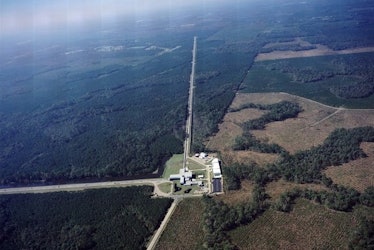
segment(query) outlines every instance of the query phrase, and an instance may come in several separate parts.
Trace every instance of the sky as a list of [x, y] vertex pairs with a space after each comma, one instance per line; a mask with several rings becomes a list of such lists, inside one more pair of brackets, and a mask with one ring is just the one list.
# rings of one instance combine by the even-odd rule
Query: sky
[[[2, 35], [13, 34], [21, 32], [29, 31], [33, 29], [45, 29], [57, 27], [59, 25], [67, 26], [84, 25], [94, 21], [110, 22], [128, 16], [144, 16], [153, 12], [165, 9], [172, 10], [175, 8], [183, 8], [195, 4], [202, 4], [202, 0], [107, 0], [0, 0], [0, 31]], [[204, 0], [204, 2], [220, 2], [216, 0]]]

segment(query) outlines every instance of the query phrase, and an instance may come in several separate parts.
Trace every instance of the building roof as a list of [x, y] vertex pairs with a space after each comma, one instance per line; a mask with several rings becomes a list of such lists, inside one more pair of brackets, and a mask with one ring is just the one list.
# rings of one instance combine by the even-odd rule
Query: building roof
[[212, 162], [213, 176], [213, 178], [220, 178], [222, 177], [221, 172], [221, 170], [218, 158], [214, 158]]

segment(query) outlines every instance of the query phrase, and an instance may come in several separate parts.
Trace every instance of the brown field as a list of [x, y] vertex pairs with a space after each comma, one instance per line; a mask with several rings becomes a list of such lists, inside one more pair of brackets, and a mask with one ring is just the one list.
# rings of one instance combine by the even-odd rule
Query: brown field
[[[287, 59], [291, 58], [310, 57], [319, 56], [332, 55], [337, 55], [350, 54], [361, 53], [372, 52], [374, 51], [374, 47], [366, 47], [349, 49], [336, 51], [331, 49], [325, 45], [317, 44], [316, 49], [296, 51], [274, 51], [267, 53], [260, 53], [256, 56], [255, 61], [264, 61], [268, 60]], [[280, 43], [283, 44], [300, 44], [297, 42], [289, 42], [287, 43]], [[270, 47], [275, 46], [275, 44], [270, 45], [264, 47]], [[307, 45], [309, 44], [304, 44]]]
[[[322, 144], [329, 134], [337, 128], [352, 128], [362, 126], [372, 126], [374, 123], [374, 110], [359, 110], [339, 109], [318, 103], [314, 101], [284, 93], [254, 93], [250, 94], [238, 93], [231, 106], [231, 108], [236, 108], [243, 104], [248, 103], [270, 104], [279, 102], [285, 100], [297, 102], [301, 105], [304, 111], [296, 118], [280, 122], [274, 122], [267, 125], [265, 130], [256, 130], [252, 132], [258, 139], [279, 144], [292, 154], [300, 150], [306, 150], [318, 145]], [[237, 112], [227, 113], [219, 127], [219, 132], [207, 140], [206, 145], [209, 149], [221, 152], [222, 158], [225, 163], [229, 164], [235, 161], [240, 162], [244, 162], [253, 161], [261, 165], [267, 164], [277, 159], [277, 155], [268, 154], [264, 154], [248, 151], [232, 151], [231, 148], [234, 142], [235, 137], [242, 134], [242, 130], [239, 124], [250, 119], [254, 119], [261, 116], [262, 112], [254, 109], [247, 109]]]
[[188, 198], [182, 200], [178, 205], [173, 214], [165, 230], [161, 236], [159, 241], [156, 246], [156, 249], [164, 250], [169, 249], [202, 249], [203, 239], [204, 241], [203, 220], [204, 206], [203, 202], [201, 198]]
[[339, 184], [346, 186], [351, 187], [361, 192], [363, 192], [367, 187], [374, 186], [374, 143], [365, 143], [365, 142], [361, 144], [361, 147], [368, 156], [369, 157], [360, 159], [344, 164], [341, 166], [333, 166], [328, 168], [323, 172], [332, 179], [334, 183]]
[[324, 190], [328, 190], [325, 186], [316, 184], [299, 184], [291, 182], [284, 181], [283, 179], [273, 182], [267, 184], [266, 189], [266, 193], [270, 196], [270, 200], [273, 201], [277, 200], [280, 196], [281, 194], [291, 190], [295, 188], [304, 189], [309, 189], [319, 191]]
[[223, 194], [215, 197], [216, 200], [222, 201], [225, 203], [229, 205], [234, 205], [232, 206], [242, 203], [247, 202], [252, 200], [252, 193], [254, 186], [255, 186], [253, 182], [246, 180], [245, 180], [241, 182], [241, 189], [237, 191], [227, 191]]
[[274, 103], [283, 100], [298, 102], [302, 107], [304, 111], [299, 114], [297, 118], [287, 120], [280, 122], [274, 122], [267, 125], [265, 130], [256, 130], [252, 132], [257, 138], [269, 141], [269, 143], [276, 143], [283, 147], [290, 152], [294, 153], [299, 150], [305, 150], [318, 145], [322, 144], [329, 134], [337, 128], [351, 128], [363, 126], [372, 126], [374, 123], [374, 110], [367, 110], [339, 109], [331, 107], [303, 98], [283, 93], [263, 93], [259, 94], [240, 94], [236, 97], [242, 102], [246, 102], [265, 103]]
[[229, 233], [233, 243], [237, 245], [240, 249], [348, 249], [350, 229], [354, 228], [359, 213], [367, 214], [369, 215], [374, 213], [374, 208], [357, 207], [354, 211], [349, 213], [337, 212], [303, 199], [298, 199], [293, 210], [289, 213], [280, 212], [269, 209], [261, 216], [249, 225], [237, 228]]

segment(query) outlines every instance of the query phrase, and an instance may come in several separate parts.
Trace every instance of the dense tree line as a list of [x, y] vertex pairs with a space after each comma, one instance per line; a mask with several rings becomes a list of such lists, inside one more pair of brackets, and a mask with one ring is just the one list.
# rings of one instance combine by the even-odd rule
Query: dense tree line
[[245, 132], [240, 136], [236, 137], [235, 140], [233, 147], [234, 150], [250, 150], [263, 153], [280, 153], [284, 152], [284, 149], [277, 144], [273, 143], [272, 144], [264, 143], [257, 139], [249, 132]]
[[374, 220], [363, 217], [359, 219], [359, 222], [357, 228], [353, 231], [350, 238], [349, 249], [356, 250], [373, 249], [374, 247]]
[[171, 203], [171, 199], [163, 198], [151, 199], [153, 187], [147, 186], [137, 187], [119, 188], [92, 190], [77, 192], [65, 192], [38, 194], [0, 195], [0, 249], [129, 249], [145, 249], [146, 240], [158, 226]]
[[247, 104], [246, 107], [257, 108], [261, 110], [265, 110], [269, 111], [259, 118], [247, 121], [243, 125], [243, 129], [245, 130], [264, 129], [266, 124], [271, 122], [278, 121], [283, 121], [283, 120], [296, 117], [302, 110], [299, 104], [287, 101], [281, 101], [283, 102], [272, 104], [267, 105], [251, 104]]
[[280, 178], [284, 178], [285, 180], [300, 183], [312, 183], [310, 182], [323, 183], [329, 187], [333, 182], [320, 172], [328, 166], [337, 166], [362, 157], [367, 157], [360, 147], [361, 142], [374, 142], [374, 127], [362, 127], [350, 129], [337, 129], [328, 136], [322, 145], [304, 151], [300, 151], [292, 155], [285, 151], [281, 152], [279, 160], [275, 163], [267, 165], [266, 168], [260, 168], [253, 162], [245, 164], [234, 164], [229, 167], [223, 168], [228, 189], [240, 189], [240, 180], [245, 179], [250, 179], [259, 184], [265, 184], [266, 182]]
[[366, 156], [360, 147], [361, 142], [374, 142], [374, 127], [359, 127], [361, 128], [345, 129], [343, 128], [337, 129], [329, 135], [322, 145], [303, 151], [297, 152], [296, 154], [292, 155], [286, 152], [281, 154], [281, 159], [276, 163], [270, 166], [269, 170], [287, 180], [301, 183], [312, 182], [318, 182], [322, 179], [321, 170], [329, 166], [337, 166], [362, 157]]
[[223, 169], [225, 185], [224, 186], [229, 190], [236, 190], [240, 189], [241, 180], [245, 180], [245, 179], [254, 181], [257, 185], [262, 186], [271, 180], [277, 177], [273, 175], [270, 171], [260, 167], [254, 162], [250, 162], [245, 164], [241, 164], [237, 163], [227, 167], [224, 167]]
[[203, 197], [206, 206], [204, 215], [206, 235], [205, 240], [205, 246], [209, 249], [236, 249], [236, 246], [232, 244], [226, 232], [236, 228], [236, 227], [250, 223], [265, 211], [268, 207], [266, 200], [267, 196], [263, 187], [255, 186], [253, 193], [253, 200], [245, 202], [236, 206], [231, 207], [220, 201], [218, 202], [211, 198], [206, 196]]
[[374, 81], [373, 79], [371, 83], [360, 83], [348, 85], [331, 87], [330, 90], [333, 94], [339, 97], [347, 99], [354, 98], [363, 98], [371, 96], [374, 92]]
[[359, 192], [352, 188], [345, 187], [341, 185], [332, 184], [329, 188], [331, 189], [328, 191], [318, 191], [307, 189], [303, 190], [299, 189], [294, 189], [290, 191], [283, 193], [278, 200], [274, 203], [272, 205], [273, 208], [279, 211], [288, 212], [292, 210], [292, 206], [296, 198], [304, 198], [318, 203], [326, 206], [331, 209], [339, 211], [343, 211], [347, 212], [352, 211], [353, 207], [360, 204], [366, 206], [373, 207], [374, 205], [373, 187], [367, 188], [363, 193], [359, 193]]

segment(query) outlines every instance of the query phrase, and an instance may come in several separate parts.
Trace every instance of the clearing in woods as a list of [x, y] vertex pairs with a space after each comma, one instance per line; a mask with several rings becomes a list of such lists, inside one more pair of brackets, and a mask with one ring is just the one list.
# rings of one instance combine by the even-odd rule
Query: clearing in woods
[[[331, 132], [338, 128], [350, 128], [366, 126], [372, 126], [374, 123], [374, 110], [361, 110], [340, 108], [337, 113], [338, 108], [331, 107], [308, 99], [284, 93], [238, 93], [231, 106], [231, 108], [236, 108], [243, 104], [249, 103], [264, 104], [271, 104], [283, 101], [298, 102], [304, 110], [295, 118], [279, 122], [274, 122], [267, 124], [265, 130], [255, 130], [251, 131], [259, 140], [278, 144], [291, 153], [294, 153], [300, 150], [307, 150], [314, 146], [321, 145]], [[242, 156], [257, 162], [268, 162], [277, 158], [276, 156], [267, 154], [263, 159], [257, 159], [258, 153], [254, 155], [251, 153], [235, 152], [229, 151], [232, 145], [236, 136], [241, 135], [242, 130], [239, 124], [243, 122], [260, 116], [261, 115], [257, 110], [249, 109], [245, 109], [238, 112], [231, 113], [227, 113], [218, 133], [207, 141], [207, 148], [222, 150], [227, 150], [234, 157]], [[254, 115], [248, 115], [249, 111], [253, 111]], [[230, 133], [230, 128], [235, 128]]]
[[230, 191], [225, 191], [225, 193], [221, 195], [215, 197], [216, 200], [221, 201], [231, 206], [231, 205], [234, 206], [239, 204], [242, 203], [248, 202], [252, 200], [252, 193], [255, 186], [255, 184], [251, 181], [247, 180], [243, 180], [242, 182], [241, 180], [241, 188], [240, 190]]
[[313, 45], [317, 48], [313, 49], [295, 51], [291, 50], [283, 51], [275, 50], [271, 52], [265, 53], [260, 53], [256, 56], [255, 61], [261, 61], [283, 59], [306, 57], [322, 56], [329, 55], [337, 55], [352, 54], [370, 52], [374, 52], [374, 47], [366, 47], [356, 48], [341, 50], [333, 50], [327, 46], [319, 44], [312, 44], [297, 37], [294, 41], [288, 42], [270, 43], [264, 46], [264, 48], [270, 48], [275, 47], [281, 45], [299, 45], [302, 47], [311, 46]]
[[342, 165], [343, 166], [334, 166], [330, 167], [323, 171], [326, 175], [332, 179], [334, 183], [354, 188], [360, 192], [362, 192], [367, 188], [374, 185], [374, 179], [373, 181], [374, 171], [374, 143], [362, 142], [361, 147], [368, 157], [359, 159]]
[[[294, 209], [289, 213], [278, 212], [270, 208], [261, 216], [250, 224], [228, 232], [233, 243], [240, 249], [308, 249], [317, 248], [345, 249], [348, 245], [350, 231], [356, 225], [359, 214], [373, 215], [374, 209], [361, 206], [355, 207], [353, 212], [338, 212], [304, 199], [297, 199]], [[332, 107], [304, 98], [284, 93], [238, 93], [235, 98], [230, 108], [235, 109], [246, 103], [265, 104], [271, 104], [283, 101], [297, 102], [303, 110], [298, 117], [279, 122], [274, 122], [267, 124], [265, 130], [255, 130], [251, 131], [257, 138], [265, 142], [278, 144], [284, 148], [292, 154], [300, 150], [306, 150], [323, 143], [330, 133], [339, 128], [350, 128], [366, 126], [372, 126], [374, 122], [374, 110], [358, 110]], [[226, 165], [238, 161], [244, 162], [253, 161], [263, 165], [276, 160], [279, 155], [273, 154], [262, 154], [250, 151], [235, 151], [231, 149], [236, 136], [241, 135], [243, 131], [240, 124], [248, 120], [257, 118], [265, 112], [254, 109], [244, 109], [237, 112], [228, 112], [219, 128], [219, 132], [207, 141], [208, 148], [219, 150]], [[341, 184], [362, 191], [373, 184], [374, 143], [362, 143], [361, 147], [368, 157], [356, 160], [341, 166], [331, 167], [324, 171], [336, 184]], [[279, 180], [267, 184], [265, 188], [271, 203], [279, 198], [282, 193], [298, 188], [320, 191], [329, 189], [323, 185], [313, 184], [300, 184]], [[251, 199], [254, 184], [249, 181], [243, 181], [241, 190], [229, 192], [216, 198], [230, 205], [234, 205]]]
[[350, 231], [346, 228], [352, 228], [356, 225], [359, 214], [364, 214], [368, 215], [373, 214], [374, 209], [360, 206], [356, 207], [353, 212], [345, 213], [332, 210], [304, 199], [298, 199], [293, 210], [289, 213], [279, 212], [272, 209], [267, 210], [265, 213], [249, 225], [241, 227], [229, 232], [233, 243], [241, 249], [347, 249], [349, 241]]
[[165, 230], [161, 236], [157, 245], [155, 249], [165, 250], [168, 249], [203, 249], [202, 247], [204, 238], [203, 223], [204, 206], [202, 198], [186, 198], [181, 201], [178, 205], [173, 214]]

